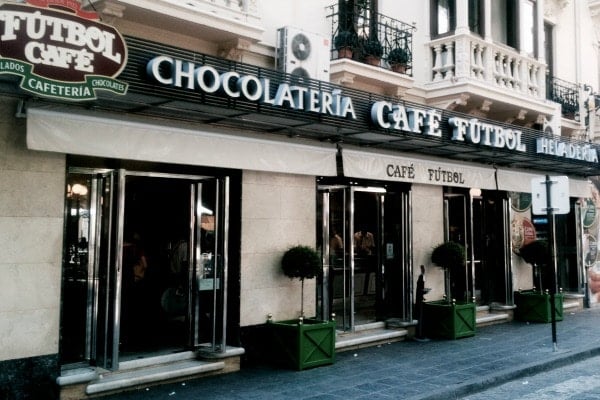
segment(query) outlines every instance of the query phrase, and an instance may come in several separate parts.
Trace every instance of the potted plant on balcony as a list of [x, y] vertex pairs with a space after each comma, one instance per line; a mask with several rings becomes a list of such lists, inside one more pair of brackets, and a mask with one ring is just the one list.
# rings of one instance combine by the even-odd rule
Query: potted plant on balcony
[[431, 257], [433, 263], [444, 269], [445, 283], [445, 290], [446, 294], [443, 300], [428, 302], [423, 303], [423, 314], [425, 334], [430, 337], [438, 337], [452, 339], [474, 336], [476, 327], [476, 310], [475, 303], [467, 301], [463, 302], [457, 302], [452, 296], [451, 281], [452, 274], [457, 272], [459, 268], [464, 268], [466, 256], [465, 249], [461, 244], [450, 241], [438, 245], [433, 249]]
[[[518, 290], [514, 294], [516, 308], [514, 316], [518, 321], [537, 322], [552, 322], [552, 317], [551, 296], [548, 290], [543, 290], [543, 283], [542, 274], [544, 269], [547, 269], [549, 254], [548, 243], [544, 240], [536, 240], [527, 244], [520, 248], [519, 253], [526, 263], [532, 264], [534, 279], [537, 275], [539, 288], [534, 288], [530, 290]], [[563, 318], [563, 294], [559, 292], [555, 294], [555, 320], [560, 322]]]
[[388, 55], [387, 60], [389, 64], [392, 71], [400, 73], [405, 73], [410, 58], [407, 49], [402, 47], [398, 47], [391, 50]]
[[365, 62], [371, 65], [378, 66], [380, 63], [381, 57], [383, 54], [383, 47], [380, 42], [375, 36], [366, 40], [363, 45], [362, 50]]
[[315, 250], [307, 246], [298, 245], [290, 248], [285, 252], [280, 265], [285, 275], [292, 279], [299, 279], [301, 283], [301, 310], [299, 319], [274, 322], [270, 314], [267, 323], [272, 334], [272, 340], [273, 358], [275, 362], [299, 370], [333, 363], [335, 359], [335, 320], [325, 321], [304, 317], [304, 279], [312, 279], [322, 274], [322, 265], [320, 256]]
[[339, 58], [353, 58], [353, 50], [356, 44], [356, 34], [351, 31], [345, 30], [339, 32], [336, 36], [334, 40], [334, 45], [338, 53]]

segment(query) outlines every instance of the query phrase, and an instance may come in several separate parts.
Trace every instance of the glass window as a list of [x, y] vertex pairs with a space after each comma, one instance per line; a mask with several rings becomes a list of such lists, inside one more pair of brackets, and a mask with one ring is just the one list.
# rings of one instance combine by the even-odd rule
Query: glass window
[[450, 9], [449, 0], [439, 0], [437, 9], [438, 27], [438, 34], [446, 33], [450, 31]]
[[536, 36], [535, 1], [528, 0], [523, 3], [523, 11], [521, 21], [521, 44], [522, 44], [521, 48], [527, 55], [531, 56], [535, 56], [536, 52], [535, 40]]
[[495, 42], [505, 44], [523, 52], [532, 57], [537, 55], [537, 45], [536, 0], [495, 0], [491, 2], [492, 26], [492, 37]]
[[483, 4], [483, 0], [469, 0], [468, 19], [469, 17], [469, 27], [471, 32], [484, 36], [484, 23]]
[[431, 32], [432, 36], [442, 35], [452, 33], [455, 28], [455, 0], [432, 0], [431, 3], [432, 16], [431, 21]]
[[491, 14], [493, 16], [492, 21], [492, 37], [495, 43], [496, 42], [507, 44], [507, 24], [508, 26], [507, 17], [507, 4], [506, 0], [498, 0], [490, 2], [492, 7]]

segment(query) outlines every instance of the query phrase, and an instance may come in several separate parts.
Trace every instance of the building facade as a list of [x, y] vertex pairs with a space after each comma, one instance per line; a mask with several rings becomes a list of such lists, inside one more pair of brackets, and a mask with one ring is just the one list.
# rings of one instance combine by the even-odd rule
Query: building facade
[[[484, 320], [508, 321], [514, 306], [514, 291], [533, 288], [558, 289], [582, 306], [598, 305], [595, 269], [597, 265], [599, 145], [600, 65], [600, 2], [560, 0], [431, 0], [426, 2], [374, 0], [280, 2], [276, 0], [230, 1], [121, 0], [109, 1], [30, 0], [0, 3], [0, 246], [0, 398], [85, 398], [167, 381], [234, 371], [253, 361], [262, 362], [265, 326], [268, 316], [276, 320], [298, 318], [302, 292], [306, 316], [337, 320], [339, 349], [356, 331], [373, 331], [364, 341], [397, 340], [415, 333], [415, 285], [424, 265], [428, 300], [441, 299], [445, 291], [444, 272], [430, 261], [434, 245], [452, 240], [466, 247], [465, 267], [451, 278], [455, 300], [476, 303]], [[279, 265], [284, 250], [297, 243], [317, 248], [322, 256], [323, 275], [302, 285], [283, 276]], [[520, 248], [536, 239], [556, 240], [556, 286], [549, 282], [519, 256]], [[540, 202], [548, 180], [558, 183], [551, 212]]]

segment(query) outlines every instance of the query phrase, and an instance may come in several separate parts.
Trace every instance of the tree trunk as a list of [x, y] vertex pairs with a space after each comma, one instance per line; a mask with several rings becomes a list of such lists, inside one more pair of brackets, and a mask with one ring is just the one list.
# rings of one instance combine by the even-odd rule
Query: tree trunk
[[304, 279], [301, 279], [301, 311], [300, 315], [303, 319], [304, 317], [304, 310], [303, 306], [304, 292]]

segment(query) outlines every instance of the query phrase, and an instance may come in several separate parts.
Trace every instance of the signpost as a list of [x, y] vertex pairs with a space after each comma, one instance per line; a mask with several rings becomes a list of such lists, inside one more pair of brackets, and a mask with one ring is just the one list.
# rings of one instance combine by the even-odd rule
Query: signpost
[[554, 214], [568, 214], [570, 210], [568, 177], [564, 176], [551, 177], [547, 174], [545, 177], [537, 178], [533, 178], [531, 182], [532, 204], [532, 210], [533, 214], [540, 215], [546, 214], [548, 219], [549, 226], [548, 247], [549, 251], [548, 258], [552, 267], [551, 280], [550, 298], [552, 333], [553, 350], [557, 351], [555, 296], [557, 289], [557, 269]]

